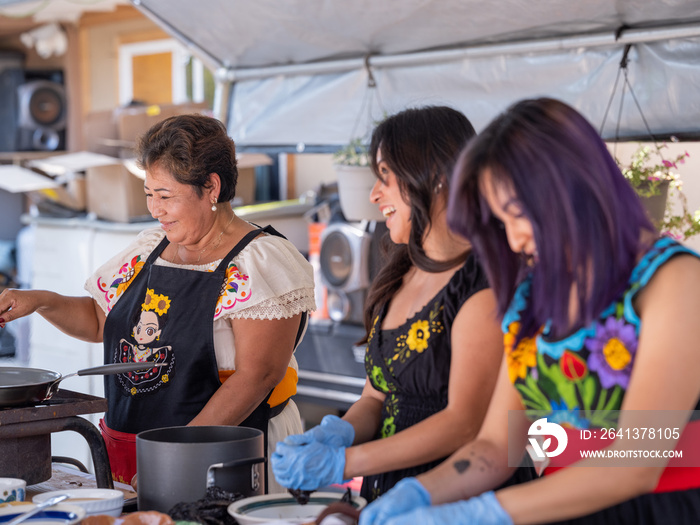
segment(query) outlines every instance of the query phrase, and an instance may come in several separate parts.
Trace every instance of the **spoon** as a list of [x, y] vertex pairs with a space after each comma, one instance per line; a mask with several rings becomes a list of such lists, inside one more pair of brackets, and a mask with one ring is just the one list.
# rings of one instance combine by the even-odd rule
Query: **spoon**
[[61, 494], [48, 499], [38, 504], [32, 509], [19, 515], [4, 525], [16, 525], [37, 514], [47, 507], [53, 506], [62, 501], [69, 498], [71, 496], [68, 494]]

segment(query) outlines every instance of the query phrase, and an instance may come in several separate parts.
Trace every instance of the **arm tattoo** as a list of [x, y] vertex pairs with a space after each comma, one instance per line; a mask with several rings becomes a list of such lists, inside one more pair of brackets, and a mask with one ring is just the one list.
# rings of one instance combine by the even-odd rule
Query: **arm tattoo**
[[464, 472], [470, 467], [471, 463], [469, 460], [456, 460], [453, 465], [456, 471], [460, 474], [464, 473]]
[[459, 459], [453, 462], [454, 469], [461, 475], [471, 468], [478, 468], [479, 471], [483, 472], [490, 471], [494, 471], [495, 469], [493, 462], [487, 456], [481, 455], [472, 450], [469, 455], [473, 458], [471, 460], [467, 459]]

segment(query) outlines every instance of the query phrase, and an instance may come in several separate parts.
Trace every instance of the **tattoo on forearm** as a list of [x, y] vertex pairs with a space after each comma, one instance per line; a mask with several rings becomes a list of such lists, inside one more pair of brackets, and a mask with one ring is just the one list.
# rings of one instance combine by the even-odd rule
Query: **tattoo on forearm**
[[453, 465], [456, 471], [460, 474], [464, 473], [464, 472], [470, 467], [471, 463], [469, 460], [456, 460]]
[[454, 469], [460, 474], [464, 474], [467, 470], [476, 468], [481, 472], [492, 471], [496, 469], [491, 459], [487, 456], [479, 454], [472, 450], [470, 453], [471, 459], [462, 459], [456, 460], [453, 464]]

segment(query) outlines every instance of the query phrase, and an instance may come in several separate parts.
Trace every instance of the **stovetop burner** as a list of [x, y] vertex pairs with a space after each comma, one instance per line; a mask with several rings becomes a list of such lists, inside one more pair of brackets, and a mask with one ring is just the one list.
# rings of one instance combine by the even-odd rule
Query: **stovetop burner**
[[9, 407], [0, 409], [0, 425], [4, 425], [32, 421], [36, 421], [87, 414], [103, 412], [107, 411], [107, 399], [68, 390], [59, 389], [52, 398], [39, 404], [26, 407]]
[[0, 410], [0, 472], [7, 476], [25, 479], [29, 485], [45, 481], [51, 477], [51, 433], [72, 430], [82, 435], [89, 445], [95, 469], [97, 487], [103, 488], [113, 488], [110, 465], [104, 441], [98, 429], [86, 419], [77, 416], [87, 414], [105, 412], [107, 408], [107, 399], [77, 392], [59, 389], [51, 399], [37, 405], [24, 407], [10, 407]]

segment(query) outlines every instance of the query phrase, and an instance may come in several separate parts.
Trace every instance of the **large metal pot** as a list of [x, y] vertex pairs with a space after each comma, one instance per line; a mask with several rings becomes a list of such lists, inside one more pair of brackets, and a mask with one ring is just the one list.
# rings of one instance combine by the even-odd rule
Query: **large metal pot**
[[204, 497], [207, 487], [215, 485], [225, 490], [247, 496], [264, 494], [265, 477], [264, 436], [262, 431], [246, 427], [226, 426], [177, 426], [145, 431], [136, 435], [138, 486], [138, 509], [168, 512], [176, 503], [196, 501]]
[[89, 375], [109, 375], [143, 370], [153, 367], [163, 366], [162, 364], [129, 362], [105, 365], [80, 370], [74, 373], [65, 375], [50, 370], [21, 367], [0, 367], [0, 407], [13, 407], [33, 405], [50, 399], [58, 389], [59, 382], [69, 377]]

